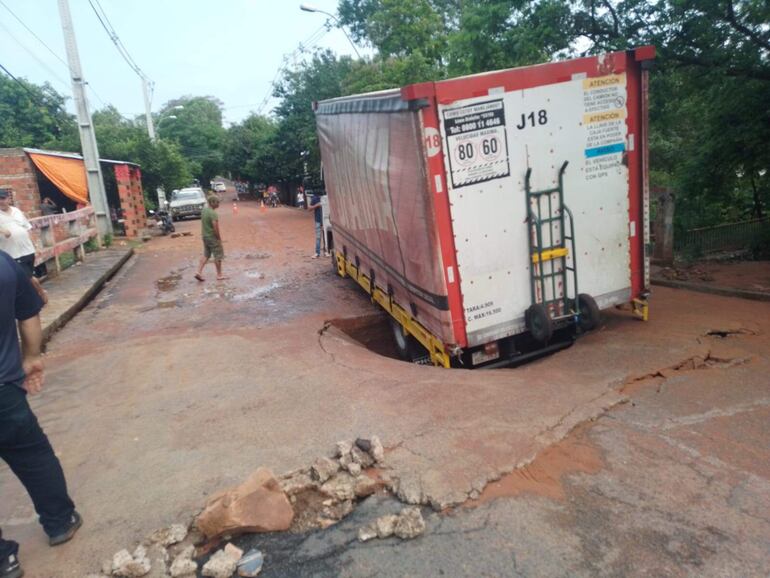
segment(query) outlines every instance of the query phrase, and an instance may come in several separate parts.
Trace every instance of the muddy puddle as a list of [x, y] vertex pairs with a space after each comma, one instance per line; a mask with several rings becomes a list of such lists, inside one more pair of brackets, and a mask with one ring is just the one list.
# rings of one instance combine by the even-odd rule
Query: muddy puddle
[[176, 289], [182, 277], [181, 272], [175, 272], [157, 280], [156, 281], [156, 286], [158, 290], [163, 292], [170, 291]]

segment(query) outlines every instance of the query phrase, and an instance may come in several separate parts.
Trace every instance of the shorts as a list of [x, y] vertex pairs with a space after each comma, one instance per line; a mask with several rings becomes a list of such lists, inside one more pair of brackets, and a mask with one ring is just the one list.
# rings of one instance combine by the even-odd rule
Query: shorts
[[220, 240], [216, 239], [207, 239], [203, 238], [204, 250], [204, 257], [208, 259], [213, 257], [214, 260], [219, 261], [223, 260], [224, 256], [224, 252], [222, 244]]
[[34, 274], [34, 271], [35, 253], [23, 256], [16, 259], [15, 260], [20, 266], [28, 277], [32, 278]]

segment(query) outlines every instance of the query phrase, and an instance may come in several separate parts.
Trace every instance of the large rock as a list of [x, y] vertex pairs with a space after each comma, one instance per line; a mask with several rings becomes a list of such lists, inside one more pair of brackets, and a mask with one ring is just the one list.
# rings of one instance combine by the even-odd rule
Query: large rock
[[287, 497], [270, 470], [261, 467], [241, 485], [216, 494], [208, 502], [202, 513], [197, 518], [195, 524], [208, 539], [225, 534], [235, 534], [245, 532], [266, 532], [287, 530], [291, 525], [294, 514], [293, 509]]

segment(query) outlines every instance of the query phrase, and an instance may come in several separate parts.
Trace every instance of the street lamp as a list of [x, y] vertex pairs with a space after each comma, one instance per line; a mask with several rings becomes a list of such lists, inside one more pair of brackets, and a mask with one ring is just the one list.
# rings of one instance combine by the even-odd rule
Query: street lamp
[[355, 44], [345, 30], [341, 23], [337, 17], [330, 13], [307, 4], [300, 4], [300, 10], [313, 13], [319, 13], [323, 14], [327, 16], [336, 22], [339, 29], [343, 32], [353, 48], [358, 58], [361, 59], [361, 56]]

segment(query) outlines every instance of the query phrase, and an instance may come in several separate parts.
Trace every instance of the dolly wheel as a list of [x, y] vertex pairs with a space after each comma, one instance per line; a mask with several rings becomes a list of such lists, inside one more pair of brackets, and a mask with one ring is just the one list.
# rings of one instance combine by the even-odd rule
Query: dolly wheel
[[591, 331], [599, 325], [600, 321], [600, 311], [594, 298], [587, 294], [579, 294], [577, 300], [577, 307], [579, 314], [579, 326], [582, 331]]
[[525, 316], [527, 327], [535, 340], [542, 344], [548, 343], [552, 336], [553, 332], [553, 328], [551, 320], [545, 307], [543, 304], [538, 303], [530, 306], [527, 311]]

